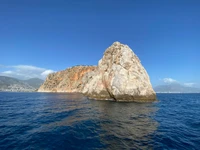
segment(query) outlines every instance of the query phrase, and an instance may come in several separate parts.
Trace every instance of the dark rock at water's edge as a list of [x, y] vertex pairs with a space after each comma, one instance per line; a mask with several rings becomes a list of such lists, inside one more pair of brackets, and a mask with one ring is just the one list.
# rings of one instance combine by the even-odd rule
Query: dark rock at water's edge
[[156, 100], [156, 95], [153, 89], [148, 75], [146, 71], [142, 65], [139, 59], [129, 47], [129, 46], [122, 44], [119, 42], [115, 42], [108, 48], [107, 48], [102, 59], [99, 61], [98, 66], [77, 66], [55, 73], [49, 75], [46, 80], [43, 84], [38, 90], [38, 92], [78, 92], [82, 93], [86, 96], [91, 99], [102, 100], [129, 101], [137, 101], [143, 102]]

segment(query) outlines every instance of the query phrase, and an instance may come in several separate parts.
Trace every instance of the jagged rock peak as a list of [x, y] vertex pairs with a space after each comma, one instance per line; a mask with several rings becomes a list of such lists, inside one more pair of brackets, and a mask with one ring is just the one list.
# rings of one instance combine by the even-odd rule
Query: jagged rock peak
[[151, 85], [149, 77], [146, 71], [142, 65], [139, 59], [130, 48], [130, 47], [119, 42], [114, 42], [110, 47], [106, 49], [103, 58], [99, 62], [96, 70], [93, 72], [87, 74], [88, 81], [83, 90], [83, 93], [92, 99], [113, 99], [117, 101], [148, 101], [155, 100], [155, 93]]

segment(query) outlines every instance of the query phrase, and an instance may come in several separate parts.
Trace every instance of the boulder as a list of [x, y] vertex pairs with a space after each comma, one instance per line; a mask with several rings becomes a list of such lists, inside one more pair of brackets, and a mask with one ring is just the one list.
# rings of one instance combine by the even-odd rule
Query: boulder
[[86, 73], [83, 78], [84, 88], [83, 86], [82, 93], [91, 99], [104, 100], [127, 101], [152, 101], [156, 99], [156, 95], [153, 89], [148, 75], [146, 71], [142, 65], [139, 59], [129, 47], [129, 46], [122, 44], [119, 42], [115, 42], [108, 48], [107, 48], [102, 59], [99, 62], [97, 68], [93, 71]]

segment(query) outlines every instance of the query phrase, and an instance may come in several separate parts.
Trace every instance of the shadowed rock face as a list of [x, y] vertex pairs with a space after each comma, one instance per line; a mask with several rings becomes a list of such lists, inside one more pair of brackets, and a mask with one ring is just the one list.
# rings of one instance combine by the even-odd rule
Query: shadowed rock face
[[99, 62], [97, 67], [93, 66], [78, 66], [74, 67], [55, 73], [49, 75], [43, 85], [39, 88], [38, 92], [78, 92], [82, 93], [88, 97], [92, 99], [103, 100], [130, 101], [152, 101], [156, 99], [156, 95], [151, 85], [149, 77], [146, 71], [142, 65], [139, 59], [127, 45], [124, 45], [118, 42], [115, 42], [106, 50], [103, 57]]
[[65, 70], [57, 72], [58, 73], [53, 73], [47, 76], [46, 81], [45, 81], [38, 90], [38, 92], [81, 92], [82, 90], [83, 85], [82, 84], [82, 78], [84, 75], [84, 74], [93, 70], [97, 67], [93, 66], [74, 66], [76, 67], [69, 68]]
[[118, 42], [115, 42], [106, 50], [103, 57], [99, 62], [97, 68], [95, 71], [87, 73], [84, 78], [87, 78], [87, 82], [84, 87], [82, 92], [87, 96], [92, 99], [110, 99], [118, 101], [151, 101], [156, 99], [155, 93], [151, 85], [149, 77], [146, 71], [142, 65], [139, 59], [127, 45], [124, 45]]

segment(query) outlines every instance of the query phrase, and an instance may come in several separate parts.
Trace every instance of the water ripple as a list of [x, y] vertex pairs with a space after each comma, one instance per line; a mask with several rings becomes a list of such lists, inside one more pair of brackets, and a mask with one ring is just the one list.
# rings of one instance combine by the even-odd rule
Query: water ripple
[[19, 150], [24, 149], [76, 149], [131, 149], [198, 149], [200, 146], [200, 94], [158, 94], [159, 102], [149, 103], [119, 103], [107, 101], [99, 101], [89, 100], [85, 97], [79, 94], [49, 93], [0, 93], [0, 150], [13, 149]]

